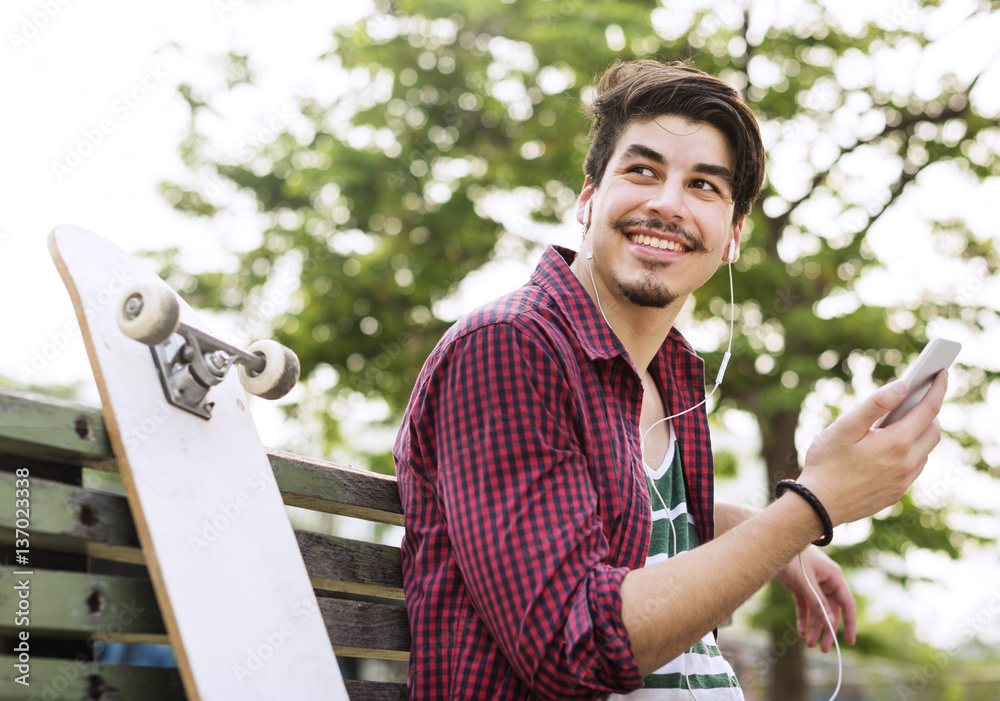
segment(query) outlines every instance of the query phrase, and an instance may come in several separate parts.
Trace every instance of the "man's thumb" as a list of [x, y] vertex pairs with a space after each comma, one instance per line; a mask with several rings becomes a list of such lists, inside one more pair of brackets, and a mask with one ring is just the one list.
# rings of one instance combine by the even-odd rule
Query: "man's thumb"
[[863, 437], [876, 421], [888, 413], [902, 402], [908, 391], [906, 383], [901, 379], [885, 385], [874, 392], [844, 417], [848, 419], [849, 430], [855, 430]]

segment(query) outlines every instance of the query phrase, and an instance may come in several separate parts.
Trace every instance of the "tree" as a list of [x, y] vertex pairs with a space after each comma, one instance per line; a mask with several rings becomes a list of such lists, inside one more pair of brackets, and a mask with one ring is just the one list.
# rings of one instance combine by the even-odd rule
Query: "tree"
[[[718, 276], [698, 293], [689, 321], [721, 350], [730, 313], [739, 320], [733, 360], [716, 413], [747, 411], [759, 425], [769, 485], [798, 473], [799, 453], [814, 427], [835, 417], [855, 393], [889, 380], [938, 328], [972, 338], [997, 331], [997, 301], [985, 297], [1000, 264], [993, 232], [962, 212], [936, 213], [926, 206], [942, 179], [977, 187], [999, 175], [997, 109], [984, 85], [997, 77], [990, 57], [972, 56], [973, 41], [962, 43], [962, 70], [933, 60], [954, 36], [971, 35], [1000, 11], [996, 2], [902, 3], [868, 17], [852, 16], [817, 0], [801, 0], [779, 15], [736, 3], [584, 2], [580, 0], [512, 0], [459, 3], [454, 0], [379, 0], [376, 12], [357, 25], [337, 29], [327, 59], [349, 74], [353, 89], [332, 102], [303, 98], [294, 124], [239, 156], [215, 152], [202, 133], [217, 98], [186, 85], [181, 91], [191, 106], [191, 134], [181, 147], [192, 180], [163, 185], [164, 194], [180, 211], [215, 217], [239, 197], [252, 199], [267, 226], [259, 246], [240, 254], [238, 272], [185, 275], [166, 260], [172, 281], [199, 304], [254, 312], [276, 287], [279, 269], [293, 282], [274, 324], [278, 340], [298, 350], [306, 377], [325, 377], [306, 405], [319, 408], [329, 447], [343, 442], [335, 409], [359, 395], [381, 407], [384, 425], [395, 428], [421, 364], [451, 320], [445, 304], [469, 273], [493, 258], [536, 256], [543, 242], [536, 232], [567, 219], [579, 187], [588, 126], [580, 108], [596, 75], [618, 58], [684, 59], [725, 79], [743, 92], [759, 117], [771, 158], [765, 191], [746, 224], [744, 249], [736, 268], [739, 302], [730, 310], [726, 278]], [[948, 527], [945, 509], [908, 499], [870, 521], [869, 536], [838, 551], [847, 566], [879, 566], [905, 582], [904, 552], [921, 547], [955, 557], [978, 536]], [[865, 291], [895, 260], [879, 248], [887, 227], [916, 211], [906, 224], [937, 255], [933, 279], [892, 301], [876, 301]], [[990, 474], [992, 441], [952, 416], [944, 427], [962, 451], [962, 464]], [[960, 367], [951, 375], [955, 404], [981, 405], [998, 378], [996, 367]], [[775, 662], [773, 698], [805, 699], [800, 646], [794, 646]], [[229, 85], [252, 82], [252, 57], [232, 56]], [[919, 82], [894, 81], [886, 65], [927, 63]], [[776, 606], [766, 616], [777, 637], [790, 613]], [[393, 469], [384, 449], [370, 457], [375, 469]], [[722, 359], [719, 350], [705, 353], [710, 369]]]

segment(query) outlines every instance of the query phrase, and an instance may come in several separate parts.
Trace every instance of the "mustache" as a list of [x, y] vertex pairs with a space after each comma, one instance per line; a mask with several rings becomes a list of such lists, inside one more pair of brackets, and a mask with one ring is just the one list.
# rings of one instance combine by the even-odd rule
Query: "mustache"
[[680, 239], [684, 245], [696, 252], [706, 252], [707, 250], [703, 242], [692, 234], [685, 228], [677, 224], [660, 220], [652, 217], [645, 218], [631, 217], [624, 217], [610, 223], [612, 228], [624, 234], [625, 230], [631, 228], [642, 228], [671, 234]]

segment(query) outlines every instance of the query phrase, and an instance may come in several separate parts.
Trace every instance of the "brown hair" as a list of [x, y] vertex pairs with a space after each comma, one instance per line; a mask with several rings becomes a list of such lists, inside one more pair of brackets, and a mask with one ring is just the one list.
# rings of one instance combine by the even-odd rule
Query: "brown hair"
[[650, 59], [613, 64], [601, 77], [597, 89], [597, 96], [587, 110], [593, 121], [590, 134], [591, 142], [584, 164], [584, 171], [595, 189], [599, 186], [609, 161], [622, 135], [632, 122], [649, 120], [665, 115], [672, 115], [713, 126], [724, 135], [735, 157], [735, 167], [733, 187], [734, 211], [734, 224], [747, 215], [763, 184], [765, 155], [757, 121], [749, 107], [736, 90], [720, 79], [689, 66], [678, 63], [666, 64]]

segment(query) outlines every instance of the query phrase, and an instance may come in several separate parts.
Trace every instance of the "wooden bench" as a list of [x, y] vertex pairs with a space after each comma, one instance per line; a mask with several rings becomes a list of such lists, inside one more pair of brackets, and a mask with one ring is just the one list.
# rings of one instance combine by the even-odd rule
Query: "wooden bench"
[[[99, 409], [48, 397], [0, 388], [0, 699], [172, 699], [185, 698], [177, 669], [94, 662], [95, 642], [168, 643], [125, 496], [89, 486], [117, 470]], [[297, 540], [352, 701], [405, 699], [405, 662], [409, 656], [410, 638], [403, 598], [399, 549], [370, 540], [350, 539], [313, 531], [296, 530]], [[269, 451], [270, 462], [286, 505], [378, 524], [402, 526], [404, 519], [394, 478], [279, 451]], [[18, 475], [29, 475], [30, 518], [19, 522], [15, 504]], [[19, 633], [29, 631], [29, 687], [17, 682]], [[373, 665], [362, 660], [389, 660], [394, 681], [363, 678]], [[19, 528], [28, 534], [29, 566], [17, 563]], [[15, 573], [33, 572], [26, 580]]]

